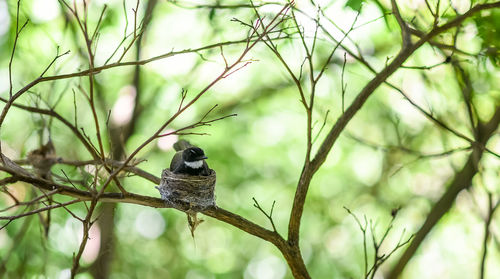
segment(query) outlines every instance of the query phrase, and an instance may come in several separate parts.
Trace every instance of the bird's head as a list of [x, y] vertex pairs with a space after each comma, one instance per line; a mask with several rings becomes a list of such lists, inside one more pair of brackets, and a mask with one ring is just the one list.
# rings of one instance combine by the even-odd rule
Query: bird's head
[[201, 148], [197, 147], [190, 147], [186, 149], [185, 149], [182, 154], [182, 157], [185, 162], [195, 162], [203, 160], [208, 158], [204, 155], [204, 151]]

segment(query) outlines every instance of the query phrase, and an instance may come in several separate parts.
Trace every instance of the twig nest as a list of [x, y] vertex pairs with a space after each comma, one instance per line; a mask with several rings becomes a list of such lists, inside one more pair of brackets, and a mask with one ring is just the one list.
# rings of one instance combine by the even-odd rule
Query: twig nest
[[214, 194], [216, 179], [216, 172], [210, 169], [211, 173], [207, 176], [203, 176], [182, 174], [176, 174], [165, 168], [162, 173], [160, 185], [156, 187], [159, 191], [163, 200], [169, 205], [180, 210], [188, 212], [196, 212], [201, 211], [209, 207], [215, 206], [215, 194]]

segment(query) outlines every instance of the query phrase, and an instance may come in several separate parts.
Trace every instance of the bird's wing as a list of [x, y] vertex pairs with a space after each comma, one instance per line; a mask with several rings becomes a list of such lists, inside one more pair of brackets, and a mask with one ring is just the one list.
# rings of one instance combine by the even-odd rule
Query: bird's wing
[[182, 165], [182, 151], [179, 151], [175, 153], [171, 161], [170, 166], [170, 170], [172, 171], [176, 170], [179, 166], [180, 165]]

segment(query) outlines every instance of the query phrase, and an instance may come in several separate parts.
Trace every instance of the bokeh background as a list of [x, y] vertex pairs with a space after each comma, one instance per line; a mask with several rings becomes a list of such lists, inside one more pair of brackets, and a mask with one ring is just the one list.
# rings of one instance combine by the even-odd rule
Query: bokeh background
[[[349, 208], [362, 220], [363, 216], [377, 224], [375, 234], [379, 239], [391, 219], [391, 209], [401, 208], [382, 251], [391, 251], [403, 232], [405, 239], [418, 229], [456, 171], [461, 168], [470, 151], [462, 150], [468, 143], [432, 123], [397, 92], [382, 85], [353, 119], [312, 181], [305, 207], [301, 232], [302, 253], [312, 278], [363, 278], [363, 236], [354, 219], [343, 207]], [[234, 113], [238, 115], [195, 130], [209, 135], [184, 137], [205, 150], [210, 167], [217, 171], [216, 197], [219, 206], [269, 228], [268, 219], [253, 206], [253, 196], [267, 210], [275, 200], [274, 220], [279, 232], [286, 235], [292, 201], [304, 159], [306, 142], [306, 115], [295, 86], [277, 59], [263, 44], [258, 44], [247, 57], [252, 63], [219, 82], [167, 129], [176, 129], [195, 122], [217, 103], [213, 118]], [[184, 214], [178, 211], [126, 204], [98, 207], [111, 218], [93, 225], [78, 278], [92, 278], [100, 255], [111, 256], [104, 260], [110, 268], [109, 278], [221, 278], [270, 279], [291, 278], [291, 274], [279, 251], [270, 244], [207, 216], [192, 238]], [[108, 130], [125, 128], [134, 116], [134, 106], [137, 101], [140, 109], [134, 128], [125, 140], [122, 156], [128, 154], [156, 131], [177, 109], [184, 89], [189, 99], [210, 83], [225, 66], [218, 47], [199, 52], [173, 56], [141, 66], [139, 81], [134, 81], [136, 67], [119, 67], [103, 71], [95, 76], [100, 121], [104, 124], [110, 111]], [[458, 196], [456, 203], [433, 230], [403, 273], [403, 278], [477, 278], [479, 271], [488, 193], [499, 199], [499, 159], [485, 153], [471, 188]], [[192, 49], [216, 43], [245, 39], [249, 30], [231, 18], [248, 22], [255, 19], [253, 9], [238, 4], [249, 4], [244, 1], [162, 1], [155, 1], [149, 24], [140, 43], [133, 45], [123, 61], [145, 59], [174, 50]], [[37, 78], [58, 52], [72, 51], [57, 61], [46, 75], [69, 73], [88, 68], [83, 39], [71, 15], [55, 0], [23, 0], [20, 6], [20, 24], [30, 21], [19, 37], [12, 67], [13, 84], [15, 91]], [[81, 224], [62, 209], [53, 210], [49, 235], [45, 237], [37, 215], [18, 220], [0, 231], [1, 278], [68, 278], [73, 255], [78, 249], [81, 237]], [[345, 46], [359, 51], [377, 71], [400, 50], [400, 33], [394, 18], [388, 14], [389, 1], [314, 1], [324, 9], [324, 26], [329, 33], [319, 30], [315, 61], [320, 66], [335, 45], [329, 34], [339, 41], [343, 35], [332, 23], [347, 31], [356, 16], [356, 5], [362, 3], [361, 15]], [[401, 69], [389, 79], [417, 103], [463, 134], [472, 135], [456, 71], [449, 63], [443, 63], [448, 55], [426, 44], [406, 62], [407, 66], [437, 66], [426, 69]], [[482, 120], [490, 119], [500, 98], [498, 61], [486, 51], [491, 47], [498, 47], [499, 10], [466, 20], [456, 38], [458, 48], [471, 55], [457, 53], [453, 56], [471, 77], [477, 117]], [[12, 159], [21, 159], [48, 139], [49, 130], [58, 155], [68, 160], [87, 160], [91, 157], [70, 131], [57, 120], [12, 108], [1, 129], [2, 151]], [[88, 104], [77, 88], [88, 84], [86, 78], [74, 78], [38, 84], [16, 102], [33, 106], [52, 107], [68, 119], [75, 120], [75, 107], [79, 125], [94, 139], [93, 122]], [[102, 65], [122, 41], [124, 34], [132, 31], [136, 1], [88, 1], [88, 20], [92, 30], [98, 21], [101, 10], [107, 5], [96, 47], [96, 65]], [[315, 150], [342, 111], [342, 72], [345, 50], [339, 48], [317, 88], [313, 135], [318, 134]], [[0, 96], [6, 98], [9, 90], [8, 66], [16, 31], [16, 1], [0, 0]], [[137, 166], [158, 176], [169, 165], [176, 136], [170, 136], [154, 142], [137, 155], [145, 161]], [[346, 107], [374, 74], [347, 54], [344, 73]], [[304, 59], [304, 51], [292, 24], [284, 24], [291, 38], [277, 41], [282, 55], [297, 74]], [[423, 0], [400, 1], [402, 13], [422, 29], [430, 29], [433, 19]], [[498, 213], [491, 224], [492, 233], [486, 265], [487, 279], [500, 276]], [[310, 44], [314, 35], [316, 10], [311, 1], [296, 1], [297, 17]], [[134, 176], [122, 179], [127, 191], [160, 197], [152, 182]], [[469, 8], [470, 1], [442, 1], [443, 20]], [[33, 186], [20, 182], [7, 186], [20, 200], [33, 196]], [[224, 45], [224, 55], [229, 61], [237, 59], [245, 44]], [[57, 164], [51, 171], [62, 176], [62, 169], [72, 177], [81, 177], [83, 169]], [[280, 10], [283, 3], [267, 3], [258, 10], [269, 19]], [[375, 277], [380, 279], [401, 253], [395, 253]], [[496, 134], [487, 146], [500, 153], [500, 138]], [[151, 0], [139, 2], [138, 18], [142, 19]], [[7, 195], [0, 194], [2, 208], [13, 203]], [[83, 205], [70, 206], [76, 214], [86, 214]], [[105, 234], [113, 240], [113, 246], [100, 244]], [[452, 33], [444, 33], [439, 39], [452, 41]], [[105, 143], [110, 141], [109, 132], [103, 132]], [[107, 143], [108, 153], [118, 152]], [[444, 156], [426, 156], [451, 151]], [[124, 50], [122, 46], [112, 61]], [[81, 9], [82, 1], [75, 2]]]

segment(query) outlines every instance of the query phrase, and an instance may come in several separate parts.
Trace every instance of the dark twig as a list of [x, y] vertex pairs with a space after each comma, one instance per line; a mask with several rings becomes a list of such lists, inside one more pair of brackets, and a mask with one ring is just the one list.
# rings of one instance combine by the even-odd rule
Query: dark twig
[[108, 6], [106, 4], [104, 5], [99, 18], [93, 33], [91, 37], [91, 41], [93, 41], [95, 40], [101, 25], [102, 21], [103, 18]]
[[135, 9], [133, 8], [132, 10], [134, 14], [134, 15], [133, 36], [129, 44], [125, 47], [123, 52], [119, 59], [117, 60], [118, 64], [124, 58], [126, 54], [134, 44], [135, 42], [141, 35], [144, 30], [143, 28], [140, 28], [140, 30], [138, 33], [137, 31], [139, 28], [137, 24], [137, 17], [140, 0], [137, 0]]
[[24, 217], [35, 214], [45, 211], [61, 207], [79, 202], [81, 202], [82, 201], [78, 199], [74, 199], [74, 200], [67, 202], [48, 206], [17, 215], [9, 216], [0, 216], [0, 220], [8, 220], [10, 221]]
[[342, 66], [341, 77], [341, 87], [342, 105], [342, 113], [346, 112], [345, 111], [345, 95], [347, 87], [347, 83], [344, 83], [344, 78], [346, 62], [346, 57], [347, 53], [344, 53], [344, 57]]
[[[15, 199], [16, 203], [3, 209], [0, 209], [0, 212], [4, 212], [16, 207], [23, 206], [27, 206], [36, 204], [42, 202], [42, 198], [46, 198], [55, 194], [59, 192], [58, 191], [56, 188], [55, 190], [53, 190], [37, 197], [29, 201], [25, 202], [24, 202], [17, 201], [17, 199]], [[7, 194], [11, 195], [10, 192], [6, 191], [4, 192], [9, 193]], [[14, 198], [16, 197], [10, 196]], [[1, 215], [0, 217], [1, 219]]]
[[254, 202], [254, 207], [258, 209], [267, 217], [270, 222], [273, 229], [273, 231], [277, 233], [277, 232], [272, 216], [275, 204], [275, 201], [273, 201], [273, 203], [271, 207], [270, 212], [268, 213], [263, 209], [254, 197], [252, 197], [252, 198]]
[[191, 134], [193, 135], [196, 134], [200, 135], [205, 133], [188, 132], [190, 133], [182, 132], [184, 131], [204, 126], [209, 126], [214, 122], [218, 121], [231, 117], [237, 116], [237, 114], [232, 114], [219, 117], [214, 119], [208, 120], [205, 121], [204, 119], [210, 112], [215, 106], [210, 109], [210, 111], [205, 114], [199, 121], [193, 124], [185, 126], [176, 130], [166, 133], [157, 135], [157, 138], [173, 135], [179, 135], [184, 134], [182, 135]]
[[404, 229], [402, 233], [398, 242], [394, 248], [388, 253], [380, 254], [380, 249], [390, 232], [393, 227], [393, 223], [397, 215], [398, 209], [393, 210], [392, 217], [390, 222], [386, 228], [380, 240], [376, 240], [375, 231], [376, 224], [373, 223], [371, 219], [369, 222], [370, 226], [370, 233], [372, 237], [372, 242], [374, 254], [373, 255], [373, 263], [370, 269], [368, 269], [368, 261], [367, 242], [366, 238], [367, 236], [368, 222], [365, 215], [364, 218], [364, 226], [361, 222], [357, 216], [350, 210], [344, 206], [344, 208], [355, 220], [363, 234], [364, 267], [365, 272], [363, 276], [367, 279], [373, 279], [379, 267], [395, 252], [402, 247], [409, 243], [413, 236], [412, 234], [407, 240], [403, 241], [405, 231]]
[[[415, 235], [414, 239], [399, 259], [389, 274], [388, 278], [393, 279], [397, 278], [402, 271], [413, 256], [425, 238], [438, 222], [441, 218], [452, 206], [456, 198], [461, 191], [470, 187], [473, 179], [477, 172], [480, 159], [485, 151], [477, 145], [473, 149], [462, 169], [456, 172], [453, 178], [449, 180], [448, 186], [446, 191], [434, 205], [421, 227]], [[487, 123], [479, 123], [478, 128], [482, 136], [479, 143], [483, 145], [487, 142], [497, 129], [500, 123], [500, 107], [497, 107], [495, 113]]]
[[491, 235], [490, 226], [493, 219], [493, 215], [500, 205], [500, 198], [493, 206], [493, 201], [492, 194], [488, 192], [488, 210], [484, 226], [484, 236], [482, 246], [482, 252], [480, 266], [480, 273], [479, 277], [480, 279], [484, 279], [485, 277], [485, 269], [487, 254], [488, 246], [488, 242], [491, 237]]
[[368, 261], [367, 242], [367, 237], [366, 235], [368, 223], [366, 216], [365, 214], [364, 217], [364, 226], [359, 219], [351, 210], [344, 206], [344, 209], [354, 218], [360, 229], [363, 235], [363, 244], [364, 264], [364, 274], [365, 278], [368, 278], [369, 273], [368, 272]]
[[[189, 49], [179, 52], [172, 52], [148, 59], [120, 63], [127, 50], [127, 46], [117, 63], [96, 67], [93, 62], [99, 33], [99, 27], [104, 16], [104, 7], [92, 36], [89, 35], [87, 2], [83, 1], [83, 11], [77, 11], [76, 4], [68, 7], [73, 13], [85, 40], [89, 65], [87, 70], [67, 74], [44, 77], [45, 70], [40, 76], [14, 94], [11, 80], [11, 94], [0, 117], [0, 126], [4, 121], [10, 106], [16, 106], [29, 112], [48, 115], [65, 123], [63, 117], [54, 112], [54, 107], [44, 110], [37, 107], [24, 107], [14, 103], [21, 95], [30, 90], [39, 83], [76, 77], [88, 76], [89, 84], [85, 91], [81, 90], [89, 101], [98, 138], [95, 147], [87, 135], [79, 130], [76, 117], [76, 100], [74, 100], [75, 110], [75, 123], [68, 125], [89, 149], [95, 170], [93, 177], [93, 184], [82, 190], [76, 187], [69, 178], [60, 182], [48, 181], [32, 175], [26, 170], [5, 160], [0, 170], [12, 176], [1, 180], [4, 184], [22, 181], [42, 190], [49, 191], [57, 191], [58, 195], [69, 196], [85, 203], [90, 201], [86, 218], [83, 221], [84, 238], [74, 259], [72, 270], [73, 278], [78, 271], [79, 259], [85, 246], [90, 228], [95, 221], [92, 214], [98, 203], [130, 203], [155, 207], [167, 207], [162, 200], [126, 192], [121, 188], [122, 193], [103, 191], [113, 181], [120, 187], [118, 179], [124, 173], [129, 172], [134, 173], [158, 184], [159, 178], [137, 168], [134, 160], [139, 151], [156, 138], [170, 134], [161, 134], [175, 119], [222, 79], [254, 61], [242, 59], [257, 42], [262, 41], [278, 52], [274, 40], [280, 38], [285, 28], [276, 31], [279, 35], [275, 37], [272, 29], [280, 26], [289, 17], [284, 15], [289, 11], [285, 8], [273, 20], [275, 24], [264, 24], [265, 18], [257, 14], [258, 20], [244, 26], [251, 26], [246, 39], [235, 43], [247, 44], [241, 56], [231, 65], [223, 55], [225, 70], [188, 102], [184, 104], [186, 96], [181, 96], [181, 103], [176, 113], [162, 124], [158, 131], [140, 145], [123, 161], [109, 161], [109, 156], [105, 154], [99, 134], [100, 130], [94, 102], [94, 95], [100, 93], [92, 88], [94, 76], [102, 71], [117, 67], [133, 65], [137, 67], [156, 60], [183, 53], [199, 53], [210, 48], [194, 50]], [[439, 0], [436, 9], [434, 26], [428, 33], [414, 34], [399, 12], [396, 1], [392, 0], [394, 15], [401, 27], [403, 46], [399, 54], [387, 61], [387, 66], [378, 73], [365, 60], [358, 45], [354, 44], [358, 51], [357, 55], [346, 49], [348, 54], [369, 68], [375, 75], [354, 99], [352, 103], [345, 109], [343, 103], [341, 117], [328, 132], [316, 154], [311, 154], [310, 146], [318, 137], [326, 123], [326, 118], [316, 137], [311, 139], [311, 134], [313, 118], [308, 115], [308, 150], [303, 170], [300, 177], [291, 214], [287, 241], [280, 236], [271, 220], [274, 231], [268, 230], [232, 213], [219, 208], [208, 208], [204, 213], [272, 243], [280, 250], [292, 269], [293, 275], [297, 278], [309, 278], [301, 253], [299, 243], [300, 222], [309, 184], [315, 172], [320, 168], [338, 137], [352, 118], [361, 108], [371, 94], [383, 83], [388, 84], [387, 79], [421, 46], [426, 43], [436, 46], [434, 39], [442, 32], [461, 25], [463, 21], [479, 11], [500, 6], [500, 2], [476, 5], [463, 15], [459, 15], [442, 25], [438, 25], [439, 11]], [[475, 173], [483, 151], [492, 152], [485, 147], [487, 141], [497, 127], [499, 121], [477, 124], [477, 137], [470, 141], [472, 153], [466, 165], [469, 169], [459, 178], [466, 182], [470, 182], [469, 177]], [[296, 28], [307, 54], [304, 63], [309, 69], [309, 77], [312, 83], [317, 82], [322, 75], [313, 76], [319, 71], [324, 72], [333, 62], [329, 58], [322, 68], [315, 69], [312, 58], [318, 38], [318, 30], [325, 31], [320, 23], [320, 8], [315, 20], [316, 26], [311, 48], [303, 29], [292, 13]], [[425, 223], [426, 227], [412, 243], [412, 248], [417, 247], [430, 229], [446, 211], [458, 192], [468, 186], [450, 184], [451, 194], [445, 194], [447, 199], [443, 202], [439, 201], [441, 208], [437, 210], [433, 209], [429, 217], [435, 218]], [[314, 83], [307, 97], [302, 84], [302, 68], [297, 79], [292, 70], [278, 53], [277, 55], [296, 83], [305, 109], [312, 115], [315, 92]], [[403, 241], [403, 234], [398, 244], [388, 255], [375, 253], [375, 262], [379, 262], [368, 271], [367, 258], [365, 260], [365, 275], [374, 275], [381, 263], [397, 249], [410, 241]], [[195, 124], [176, 130], [175, 134], [205, 134], [187, 130], [218, 120], [205, 120], [213, 108]], [[135, 17], [133, 31], [129, 36], [125, 34], [123, 44], [132, 35], [132, 41], [141, 36], [145, 23], [138, 23]], [[380, 240], [376, 240], [374, 232], [375, 226], [371, 225], [371, 230], [374, 247], [378, 249], [387, 237], [391, 226], [385, 232]], [[270, 218], [273, 214], [274, 202], [268, 215], [254, 199], [257, 208]], [[342, 75], [342, 102], [344, 102], [345, 89]], [[227, 7], [218, 4], [210, 5], [214, 9]], [[416, 40], [414, 44], [408, 39], [410, 32]], [[73, 161], [74, 165], [85, 165], [85, 161]], [[227, 44], [219, 43], [211, 46], [221, 48]], [[365, 217], [364, 233], [366, 233], [368, 223]], [[138, 3], [133, 11], [137, 18]], [[344, 46], [340, 40], [335, 48]], [[254, 4], [246, 6], [255, 10]], [[104, 169], [108, 170], [108, 174], [99, 171]], [[351, 30], [360, 27], [352, 25]], [[346, 41], [350, 39], [345, 31]], [[456, 43], [451, 46], [455, 52]], [[415, 252], [409, 251], [410, 258]], [[343, 74], [346, 63], [344, 57]], [[93, 131], [87, 127], [86, 132]], [[494, 118], [498, 118], [496, 112]]]
[[19, 36], [22, 31], [26, 26], [30, 20], [26, 20], [24, 24], [19, 29], [19, 12], [21, 0], [18, 0], [17, 4], [16, 17], [16, 32], [13, 45], [8, 67], [9, 73], [9, 97], [12, 98], [13, 89], [12, 78], [12, 65], [17, 43]]
[[76, 255], [77, 256], [73, 255], [73, 264], [71, 268], [71, 279], [75, 278], [76, 275], [80, 265], [80, 259], [86, 246], [87, 242], [89, 238], [89, 232], [91, 227], [93, 223], [91, 220], [92, 216], [97, 204], [97, 199], [95, 195], [91, 200], [91, 204], [88, 210], [88, 211], [87, 215], [85, 219], [82, 223], [83, 227], [83, 234], [79, 249]]
[[399, 8], [396, 2], [396, 0], [391, 0], [392, 12], [396, 19], [401, 30], [402, 44], [402, 49], [406, 48], [412, 44], [411, 39], [411, 35], [408, 29], [409, 29], [406, 23], [403, 19], [400, 13]]
[[474, 147], [469, 146], [454, 148], [440, 152], [433, 152], [433, 153], [416, 150], [409, 148], [403, 145], [386, 145], [375, 143], [348, 133], [347, 137], [352, 139], [362, 144], [370, 147], [376, 149], [381, 150], [385, 152], [390, 152], [394, 150], [402, 151], [403, 152], [416, 156], [416, 161], [426, 158], [439, 158], [451, 155], [457, 152], [470, 151]]
[[[224, 76], [230, 72], [240, 64], [243, 59], [252, 48], [256, 45], [258, 41], [255, 41], [243, 50], [240, 56], [230, 66], [226, 68], [209, 84], [203, 89], [189, 102], [185, 105], [173, 115], [164, 123], [159, 128], [156, 132], [134, 150], [128, 157], [125, 161], [124, 165], [128, 164], [143, 148], [159, 136], [164, 129], [183, 112], [190, 107], [203, 95], [210, 89], [218, 82], [224, 78]], [[284, 16], [289, 7], [287, 4], [265, 27], [266, 32], [259, 35], [259, 40], [263, 39], [268, 33], [268, 32], [273, 30], [279, 23], [283, 21]], [[98, 196], [102, 195], [106, 187], [116, 176], [124, 167], [122, 166], [113, 171], [108, 178], [103, 184]]]
[[323, 130], [326, 125], [328, 116], [330, 111], [331, 110], [327, 110], [327, 112], [325, 114], [324, 119], [322, 125], [316, 135], [312, 141], [312, 144], [314, 144]]
[[70, 51], [69, 50], [62, 54], [59, 54], [59, 47], [57, 47], [57, 49], [56, 56], [54, 58], [45, 69], [40, 75], [40, 77], [43, 77], [44, 75], [56, 61], [59, 58], [70, 53]]

